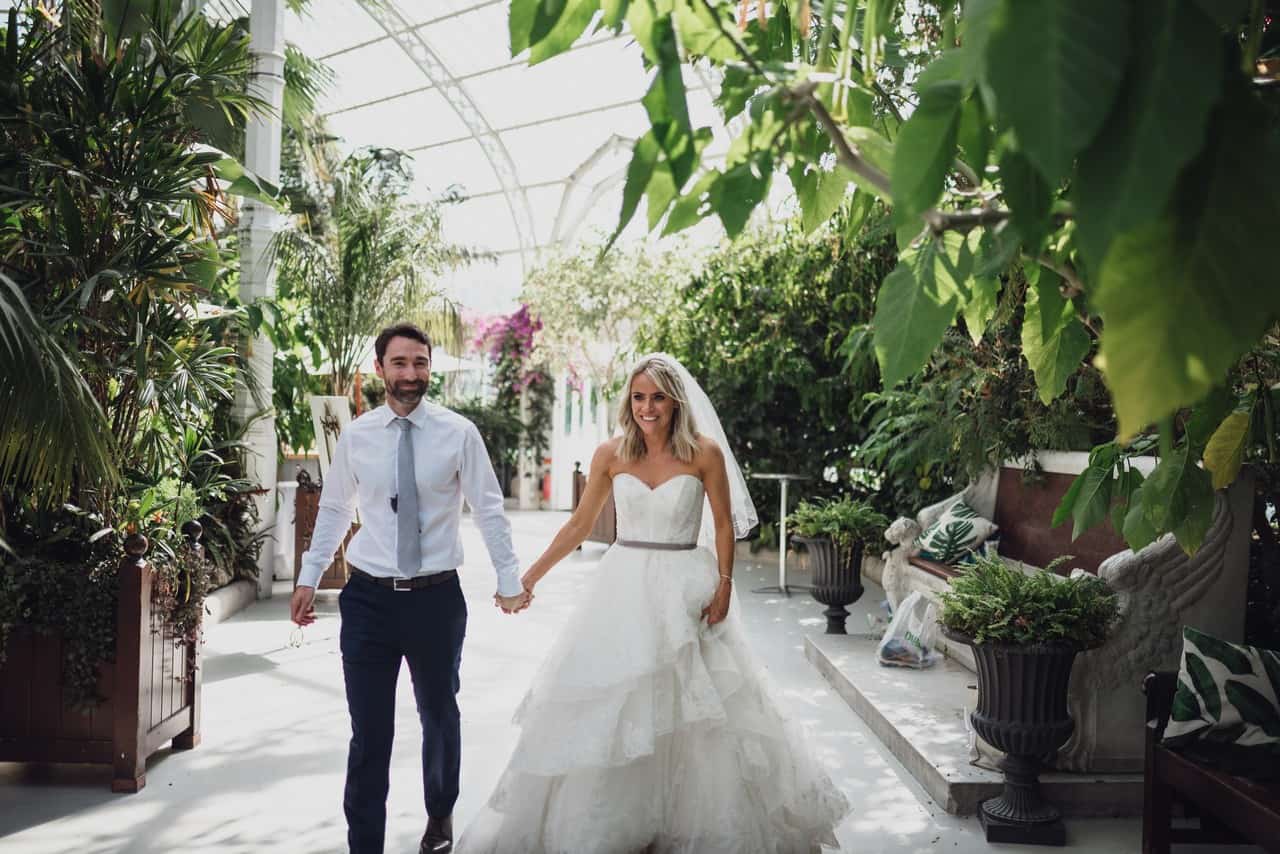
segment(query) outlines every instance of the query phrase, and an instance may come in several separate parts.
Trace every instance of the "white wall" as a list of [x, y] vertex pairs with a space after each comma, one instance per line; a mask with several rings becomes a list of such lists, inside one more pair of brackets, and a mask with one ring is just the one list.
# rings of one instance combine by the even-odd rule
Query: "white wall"
[[562, 372], [556, 375], [556, 397], [552, 420], [551, 463], [551, 509], [567, 510], [572, 508], [573, 489], [572, 476], [575, 461], [580, 462], [583, 473], [588, 473], [591, 458], [596, 447], [611, 434], [613, 419], [612, 407], [597, 392], [595, 408], [591, 406], [593, 385], [590, 381], [583, 381], [582, 391], [568, 389], [568, 373]]

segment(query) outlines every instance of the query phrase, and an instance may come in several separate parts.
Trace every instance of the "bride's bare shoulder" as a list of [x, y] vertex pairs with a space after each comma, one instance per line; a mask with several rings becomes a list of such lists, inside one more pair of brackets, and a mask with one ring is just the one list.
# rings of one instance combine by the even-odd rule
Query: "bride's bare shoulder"
[[622, 437], [613, 437], [601, 443], [593, 453], [592, 464], [592, 469], [610, 472], [613, 464], [618, 458], [618, 449], [622, 441]]
[[694, 462], [700, 467], [714, 465], [723, 465], [723, 454], [721, 448], [715, 440], [699, 433], [696, 438], [698, 448]]

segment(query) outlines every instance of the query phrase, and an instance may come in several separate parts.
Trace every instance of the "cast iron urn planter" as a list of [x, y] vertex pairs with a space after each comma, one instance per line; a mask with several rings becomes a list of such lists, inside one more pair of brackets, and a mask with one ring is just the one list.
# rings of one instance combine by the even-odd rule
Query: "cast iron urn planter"
[[864, 591], [861, 579], [861, 568], [863, 545], [860, 541], [847, 548], [839, 548], [828, 536], [808, 537], [793, 535], [792, 540], [803, 545], [808, 553], [812, 572], [813, 584], [810, 592], [815, 600], [828, 606], [824, 613], [828, 623], [825, 634], [847, 634], [845, 624], [848, 614], [846, 607], [859, 599]]
[[1049, 642], [1031, 645], [973, 642], [971, 638], [946, 629], [945, 636], [971, 647], [977, 665], [979, 700], [971, 719], [976, 734], [1007, 755], [1000, 765], [1005, 777], [1001, 796], [981, 802], [978, 815], [988, 841], [1065, 846], [1065, 831], [1059, 810], [1041, 797], [1038, 778], [1040, 758], [1054, 754], [1069, 738], [1075, 726], [1068, 712], [1067, 691], [1073, 663], [1080, 647], [1070, 642]]

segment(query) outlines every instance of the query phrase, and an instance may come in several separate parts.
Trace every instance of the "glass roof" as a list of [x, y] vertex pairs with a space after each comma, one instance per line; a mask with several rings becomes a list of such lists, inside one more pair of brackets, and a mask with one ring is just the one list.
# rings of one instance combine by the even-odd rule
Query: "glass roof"
[[[337, 79], [319, 106], [346, 149], [369, 145], [396, 147], [413, 153], [416, 184], [425, 198], [459, 185], [467, 199], [445, 213], [449, 239], [497, 253], [497, 263], [481, 263], [451, 275], [449, 289], [460, 302], [477, 311], [504, 311], [514, 307], [524, 269], [536, 263], [539, 250], [557, 243], [575, 243], [615, 227], [632, 141], [649, 128], [640, 100], [651, 81], [632, 37], [605, 32], [585, 38], [568, 53], [531, 67], [509, 55], [507, 22], [509, 0], [312, 0], [304, 14], [287, 13], [285, 38], [331, 67]], [[727, 150], [727, 136], [711, 101], [710, 83], [689, 70], [690, 112], [695, 126], [708, 125], [717, 131], [711, 151]], [[704, 223], [690, 236], [696, 243], [717, 239], [723, 234], [716, 221]], [[645, 239], [643, 209], [622, 239]]]

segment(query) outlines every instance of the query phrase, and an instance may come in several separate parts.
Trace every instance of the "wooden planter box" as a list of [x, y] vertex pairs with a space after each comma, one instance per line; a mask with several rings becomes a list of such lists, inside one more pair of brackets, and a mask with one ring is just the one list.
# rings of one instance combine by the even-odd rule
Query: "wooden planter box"
[[[318, 513], [318, 505], [322, 487], [311, 478], [304, 470], [298, 474], [298, 485], [295, 495], [294, 562], [294, 581], [295, 587], [302, 564], [302, 556], [310, 547]], [[333, 560], [322, 575], [317, 589], [340, 589], [344, 587], [349, 575], [349, 569], [345, 557], [345, 550], [351, 539], [361, 526], [356, 522], [350, 528]]]
[[171, 626], [152, 610], [153, 571], [143, 556], [147, 547], [145, 538], [134, 535], [126, 545], [127, 553], [120, 566], [115, 660], [101, 666], [97, 690], [105, 700], [90, 712], [70, 710], [62, 700], [62, 638], [17, 627], [9, 634], [6, 662], [0, 668], [0, 761], [104, 764], [113, 766], [112, 791], [133, 793], [145, 786], [146, 759], [171, 740], [174, 750], [192, 750], [200, 741], [201, 674], [199, 644], [176, 638]]

